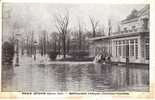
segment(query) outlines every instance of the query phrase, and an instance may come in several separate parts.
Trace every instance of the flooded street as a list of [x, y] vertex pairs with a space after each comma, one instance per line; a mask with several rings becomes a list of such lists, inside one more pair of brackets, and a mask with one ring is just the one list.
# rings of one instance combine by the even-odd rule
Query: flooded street
[[134, 65], [129, 66], [129, 84], [127, 87], [126, 82], [126, 67], [122, 65], [101, 65], [94, 65], [93, 63], [89, 62], [84, 63], [70, 62], [66, 63], [62, 62], [53, 62], [55, 63], [47, 64], [27, 64], [18, 66], [18, 67], [14, 66], [10, 66], [7, 68], [8, 66], [3, 66], [2, 77], [2, 91], [31, 91], [35, 92], [42, 91], [91, 91], [119, 91], [123, 90], [134, 91], [148, 91], [149, 79], [149, 72], [148, 67], [147, 67], [143, 65], [138, 65], [134, 66]]

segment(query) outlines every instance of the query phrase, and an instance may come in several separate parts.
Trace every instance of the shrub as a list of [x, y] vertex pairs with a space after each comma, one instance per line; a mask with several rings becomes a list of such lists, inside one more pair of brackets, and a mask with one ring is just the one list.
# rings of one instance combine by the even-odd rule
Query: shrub
[[50, 51], [49, 50], [48, 55], [51, 60], [55, 60], [58, 54], [58, 52], [54, 51]]
[[4, 42], [2, 45], [2, 64], [12, 64], [14, 55], [14, 44], [9, 42]]
[[89, 55], [89, 53], [85, 51], [72, 51], [74, 52], [70, 52], [69, 55], [73, 56], [71, 57], [79, 58], [83, 58]]

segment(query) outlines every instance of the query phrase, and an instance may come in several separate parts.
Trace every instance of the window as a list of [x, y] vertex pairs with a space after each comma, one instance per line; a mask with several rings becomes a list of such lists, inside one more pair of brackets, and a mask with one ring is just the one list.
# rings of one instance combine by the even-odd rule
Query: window
[[133, 44], [134, 43], [134, 39], [132, 39], [131, 41], [130, 39], [130, 44]]
[[121, 48], [121, 41], [119, 41], [119, 56], [121, 56], [121, 51], [122, 53]]
[[116, 51], [116, 58], [117, 56], [117, 50], [118, 52], [117, 48], [118, 50], [117, 41], [115, 41]]
[[126, 56], [126, 44], [124, 39], [123, 41], [123, 58], [127, 57]]
[[149, 45], [146, 45], [146, 60], [149, 60]]
[[130, 56], [134, 56], [134, 40], [132, 40], [134, 39], [130, 40]]
[[122, 44], [120, 40], [119, 41], [115, 41], [115, 47], [116, 53], [116, 57], [119, 56], [123, 55], [121, 54], [122, 52], [121, 48], [122, 50], [122, 45], [121, 47]]
[[129, 44], [129, 40], [126, 40], [126, 44], [128, 45]]
[[136, 38], [135, 43], [135, 54], [137, 60], [138, 58], [138, 42]]
[[138, 59], [138, 45], [136, 43], [135, 48], [136, 59]]
[[145, 42], [145, 48], [146, 50], [145, 49], [146, 53], [146, 60], [149, 60], [149, 39], [146, 39]]
[[96, 47], [95, 50], [95, 54], [96, 56], [99, 52], [99, 47]]
[[135, 43], [138, 43], [138, 41], [139, 40], [135, 39]]
[[125, 26], [124, 31], [127, 32], [127, 28]]
[[134, 56], [134, 45], [130, 45], [130, 56]]
[[137, 26], [132, 26], [132, 29], [135, 29], [136, 27]]

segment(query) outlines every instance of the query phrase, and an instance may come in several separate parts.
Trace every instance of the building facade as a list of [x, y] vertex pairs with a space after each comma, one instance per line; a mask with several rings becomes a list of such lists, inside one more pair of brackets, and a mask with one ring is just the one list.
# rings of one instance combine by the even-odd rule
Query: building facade
[[118, 32], [112, 33], [108, 36], [98, 37], [90, 38], [90, 44], [91, 42], [90, 49], [90, 56], [94, 57], [94, 56], [100, 52], [103, 52], [108, 54], [112, 56], [112, 61], [119, 62], [126, 62], [126, 58], [128, 57], [129, 58], [129, 62], [136, 63], [149, 63], [149, 25], [150, 27], [149, 19], [150, 21], [149, 14], [149, 4], [142, 9], [138, 11], [137, 10], [133, 10], [131, 13], [126, 19], [121, 21], [120, 25], [120, 29]]

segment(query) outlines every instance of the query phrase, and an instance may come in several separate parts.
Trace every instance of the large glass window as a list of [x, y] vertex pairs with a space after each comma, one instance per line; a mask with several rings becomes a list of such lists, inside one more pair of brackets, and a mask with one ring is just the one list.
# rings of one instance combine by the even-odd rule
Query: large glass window
[[[127, 54], [127, 50], [126, 46], [129, 45], [128, 51], [129, 49], [128, 53], [129, 51], [129, 56], [131, 57], [135, 57], [133, 58], [138, 59], [138, 40], [136, 39], [130, 39], [128, 40], [121, 40], [115, 41], [115, 45], [116, 57], [118, 56], [122, 56], [124, 59], [127, 55], [126, 52]], [[148, 46], [145, 47], [148, 48]]]

